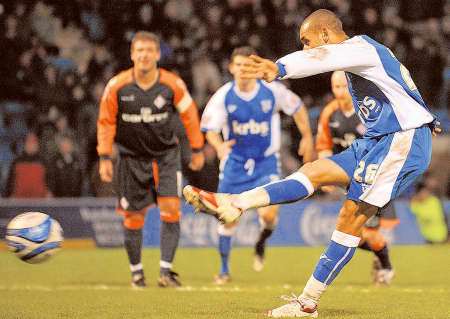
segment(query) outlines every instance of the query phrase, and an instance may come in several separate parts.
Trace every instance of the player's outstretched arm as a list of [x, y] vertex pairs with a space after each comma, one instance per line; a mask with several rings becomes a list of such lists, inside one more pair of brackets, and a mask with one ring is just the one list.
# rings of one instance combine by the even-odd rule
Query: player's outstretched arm
[[298, 51], [289, 54], [279, 59], [276, 64], [281, 72], [278, 77], [283, 79], [292, 78], [302, 78], [314, 75], [337, 70], [358, 72], [361, 68], [372, 67], [380, 63], [377, 53], [361, 40], [356, 39], [352, 42], [345, 42], [337, 44], [330, 44], [306, 50]]
[[256, 55], [250, 55], [250, 63], [242, 68], [241, 73], [242, 78], [251, 79], [262, 79], [268, 82], [271, 82], [277, 78], [279, 73], [278, 67], [276, 63], [268, 59], [263, 58]]

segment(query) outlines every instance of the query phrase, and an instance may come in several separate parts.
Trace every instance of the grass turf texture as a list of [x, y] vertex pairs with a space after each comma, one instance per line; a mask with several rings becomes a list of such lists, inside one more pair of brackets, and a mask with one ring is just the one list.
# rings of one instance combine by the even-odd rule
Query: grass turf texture
[[[233, 282], [226, 286], [216, 287], [211, 281], [219, 266], [218, 254], [212, 249], [179, 249], [174, 269], [180, 272], [183, 288], [178, 290], [157, 288], [155, 283], [158, 273], [159, 250], [145, 248], [143, 258], [148, 285], [147, 289], [138, 291], [130, 289], [130, 276], [124, 250], [112, 249], [63, 250], [49, 262], [38, 265], [25, 264], [7, 251], [0, 251], [0, 319], [107, 318], [227, 318], [264, 318], [264, 311], [282, 304], [278, 296], [301, 291], [323, 249], [319, 248], [269, 248], [266, 267], [262, 273], [256, 273], [251, 269], [252, 259], [252, 250], [247, 248], [235, 248], [232, 253], [232, 268]], [[391, 248], [392, 258], [397, 274], [392, 287], [375, 287], [371, 284], [369, 275], [372, 255], [363, 251], [358, 251], [352, 260], [322, 298], [318, 318], [360, 319], [379, 318], [419, 318], [450, 318], [450, 245], [438, 246], [399, 246]]]

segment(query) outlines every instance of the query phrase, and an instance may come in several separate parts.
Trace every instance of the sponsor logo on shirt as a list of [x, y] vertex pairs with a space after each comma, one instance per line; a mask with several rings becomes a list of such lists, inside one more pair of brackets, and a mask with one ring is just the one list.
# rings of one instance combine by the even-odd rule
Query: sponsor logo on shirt
[[124, 95], [120, 97], [120, 100], [124, 102], [131, 102], [135, 101], [135, 95], [131, 94], [133, 95]]
[[257, 122], [253, 119], [249, 121], [244, 123], [240, 123], [236, 120], [232, 121], [232, 130], [234, 134], [239, 135], [254, 135], [267, 136], [269, 133], [269, 121]]
[[272, 108], [272, 104], [271, 100], [262, 100], [261, 102], [261, 106], [262, 110], [264, 113], [268, 113]]
[[329, 127], [333, 128], [337, 128], [340, 127], [340, 123], [336, 121], [337, 122], [329, 122]]
[[154, 105], [159, 109], [161, 109], [166, 103], [166, 101], [163, 96], [159, 95], [158, 95], [156, 99], [154, 101]]
[[227, 109], [229, 113], [233, 113], [235, 110], [236, 112], [237, 106], [238, 105], [232, 104], [228, 105], [227, 104]]
[[152, 114], [152, 111], [150, 107], [142, 107], [140, 110], [140, 114], [133, 114], [123, 113], [122, 115], [122, 119], [124, 122], [133, 123], [141, 123], [139, 122], [148, 123], [159, 122], [165, 120], [169, 117], [169, 113], [167, 112]]

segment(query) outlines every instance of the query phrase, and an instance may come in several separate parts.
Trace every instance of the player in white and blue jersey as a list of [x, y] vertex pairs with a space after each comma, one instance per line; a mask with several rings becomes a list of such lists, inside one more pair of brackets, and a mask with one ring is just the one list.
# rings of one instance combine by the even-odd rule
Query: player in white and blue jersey
[[356, 113], [366, 127], [366, 132], [362, 138], [356, 139], [348, 149], [331, 157], [319, 159], [302, 167], [295, 173], [282, 180], [268, 184], [240, 194], [232, 195], [209, 193], [187, 186], [184, 191], [185, 196], [196, 208], [208, 211], [227, 223], [236, 220], [246, 209], [296, 201], [310, 196], [317, 188], [327, 185], [342, 185], [348, 188], [347, 197], [339, 213], [336, 228], [332, 235], [330, 244], [319, 260], [301, 295], [291, 299], [289, 303], [269, 312], [269, 317], [318, 317], [317, 306], [322, 294], [352, 257], [360, 241], [361, 229], [368, 219], [397, 196], [428, 168], [431, 157], [431, 135], [440, 131], [436, 126], [436, 121], [425, 104], [407, 69], [396, 58], [388, 48], [367, 36], [348, 37], [342, 28], [342, 22], [329, 10], [317, 10], [305, 19], [300, 28], [300, 38], [305, 50], [292, 53], [275, 62], [256, 56], [251, 56], [252, 63], [241, 71], [244, 78], [259, 78], [270, 82], [276, 79], [299, 78], [336, 70], [345, 70]]
[[[277, 82], [268, 83], [261, 80], [241, 78], [241, 69], [248, 63], [250, 55], [256, 52], [250, 47], [239, 47], [232, 52], [229, 69], [234, 79], [221, 87], [211, 98], [206, 107], [201, 120], [201, 129], [206, 132], [206, 137], [208, 141], [216, 150], [221, 163], [218, 192], [235, 194], [243, 192], [279, 179], [279, 165], [278, 161], [281, 135], [279, 110], [293, 117], [302, 135], [302, 139], [299, 146], [299, 152], [305, 162], [312, 161], [313, 147], [312, 137], [307, 112], [300, 98], [282, 84]], [[261, 231], [255, 246], [254, 270], [262, 271], [263, 265], [266, 240], [270, 237], [277, 223], [278, 206], [274, 205], [258, 209]], [[226, 225], [220, 224], [218, 228], [219, 240], [219, 250], [221, 257], [221, 269], [215, 280], [217, 284], [224, 284], [230, 280], [229, 259], [231, 247], [231, 238], [236, 227], [236, 224]]]

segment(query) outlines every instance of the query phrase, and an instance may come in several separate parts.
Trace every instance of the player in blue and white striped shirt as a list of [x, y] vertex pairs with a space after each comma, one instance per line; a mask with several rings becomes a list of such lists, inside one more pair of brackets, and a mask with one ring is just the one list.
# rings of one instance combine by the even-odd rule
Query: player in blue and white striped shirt
[[336, 70], [345, 71], [356, 112], [367, 129], [366, 134], [341, 153], [305, 165], [295, 173], [283, 180], [271, 183], [237, 195], [213, 194], [187, 187], [184, 191], [186, 198], [197, 208], [215, 214], [226, 223], [238, 219], [241, 213], [250, 208], [296, 201], [308, 197], [318, 188], [325, 185], [339, 185], [347, 187], [348, 195], [339, 214], [336, 227], [327, 250], [321, 256], [313, 274], [308, 281], [300, 297], [292, 298], [291, 302], [269, 312], [270, 317], [318, 317], [317, 304], [322, 294], [352, 257], [360, 240], [361, 229], [367, 220], [397, 196], [428, 168], [431, 157], [431, 136], [438, 131], [435, 120], [425, 104], [407, 69], [396, 58], [388, 48], [365, 35], [349, 38], [342, 28], [342, 24], [338, 17], [328, 10], [317, 10], [305, 19], [300, 28], [300, 39], [305, 49], [288, 55], [275, 62], [255, 56], [251, 57], [254, 62], [243, 71], [244, 77], [265, 79], [268, 83], [276, 79], [299, 78]]

